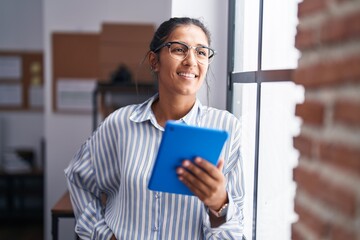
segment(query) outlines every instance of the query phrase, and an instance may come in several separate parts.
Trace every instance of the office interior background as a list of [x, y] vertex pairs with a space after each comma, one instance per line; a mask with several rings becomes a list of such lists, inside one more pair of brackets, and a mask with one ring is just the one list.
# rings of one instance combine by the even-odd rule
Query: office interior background
[[[92, 131], [92, 114], [62, 114], [53, 110], [53, 75], [52, 36], [53, 32], [98, 33], [103, 23], [141, 23], [153, 24], [155, 28], [163, 21], [173, 16], [189, 16], [203, 19], [212, 34], [213, 46], [218, 53], [211, 67], [209, 103], [206, 88], [202, 89], [199, 96], [202, 102], [221, 109], [226, 109], [230, 103], [232, 112], [243, 121], [244, 168], [247, 191], [245, 214], [246, 220], [245, 236], [249, 239], [350, 239], [360, 238], [359, 221], [360, 191], [358, 187], [360, 176], [360, 133], [359, 42], [360, 1], [340, 0], [303, 1], [265, 0], [263, 5], [262, 56], [261, 69], [258, 69], [259, 13], [260, 1], [178, 0], [111, 0], [99, 1], [93, 0], [59, 1], [37, 0], [20, 1], [2, 0], [0, 4], [0, 51], [34, 51], [43, 53], [44, 70], [43, 111], [0, 111], [0, 152], [7, 155], [14, 149], [23, 147], [35, 149], [35, 164], [44, 170], [44, 239], [51, 239], [51, 208], [66, 190], [65, 180], [63, 171], [75, 152]], [[257, 84], [234, 83], [230, 93], [228, 82], [229, 72], [243, 72], [294, 68], [292, 79], [286, 82], [270, 84], [266, 83], [262, 86], [258, 176], [254, 176], [256, 127], [255, 118]], [[74, 239], [74, 221], [64, 219], [59, 222], [59, 239]], [[228, 53], [230, 8], [236, 1], [236, 10], [233, 53]], [[253, 229], [254, 209], [254, 178], [258, 179], [256, 210], [256, 230]], [[229, 69], [228, 63], [232, 54], [234, 61], [233, 69]], [[231, 93], [233, 97], [229, 100], [227, 96]]]

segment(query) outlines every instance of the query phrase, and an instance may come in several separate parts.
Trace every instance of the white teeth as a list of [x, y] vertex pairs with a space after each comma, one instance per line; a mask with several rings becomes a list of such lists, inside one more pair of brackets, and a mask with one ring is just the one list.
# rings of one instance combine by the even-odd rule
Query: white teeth
[[189, 73], [178, 73], [179, 76], [182, 76], [190, 78], [194, 78], [197, 76], [195, 74]]

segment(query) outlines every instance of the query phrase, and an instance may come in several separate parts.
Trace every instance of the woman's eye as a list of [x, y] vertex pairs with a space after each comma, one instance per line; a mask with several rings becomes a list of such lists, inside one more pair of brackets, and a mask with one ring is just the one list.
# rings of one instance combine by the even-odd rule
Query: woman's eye
[[202, 56], [207, 57], [207, 51], [204, 49], [198, 49], [197, 51], [198, 55]]
[[186, 50], [183, 48], [177, 47], [179, 48], [174, 48], [173, 51], [179, 53], [184, 53]]

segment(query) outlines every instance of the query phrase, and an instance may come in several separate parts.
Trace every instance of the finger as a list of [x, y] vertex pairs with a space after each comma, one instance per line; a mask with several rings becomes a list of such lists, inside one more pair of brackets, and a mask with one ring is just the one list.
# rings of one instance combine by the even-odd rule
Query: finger
[[202, 191], [202, 188], [198, 187], [203, 183], [198, 183], [198, 185], [196, 181], [194, 181], [190, 180], [184, 176], [183, 176], [179, 178], [190, 190], [192, 192], [201, 199], [207, 194]]
[[[205, 205], [213, 207], [213, 209], [217, 209], [218, 204], [219, 200], [218, 200], [223, 194], [220, 193], [224, 192], [226, 195], [226, 191], [224, 188], [224, 191], [220, 191], [219, 187], [220, 186], [216, 187], [216, 184], [209, 186], [205, 185], [190, 173], [188, 172], [184, 169], [181, 169], [185, 172], [180, 176], [179, 174], [179, 180], [185, 184], [195, 196], [197, 196]], [[222, 204], [223, 200], [221, 200]]]
[[[205, 171], [207, 172], [207, 174], [215, 180], [219, 180], [222, 176], [222, 173], [217, 166], [215, 166], [209, 162], [204, 159], [198, 157], [195, 159], [195, 163], [201, 168]], [[219, 163], [218, 166], [220, 163], [219, 161]]]
[[185, 184], [192, 192], [200, 198], [201, 198], [205, 195], [206, 195], [209, 190], [209, 187], [208, 187], [199, 179], [191, 173], [185, 169], [180, 167], [180, 168], [177, 169], [177, 172], [179, 180]]
[[[197, 165], [192, 163], [188, 160], [183, 162], [183, 166], [186, 171], [189, 175], [186, 174], [187, 179], [186, 180], [190, 182], [190, 184], [194, 185], [194, 188], [196, 188], [200, 190], [203, 194], [207, 196], [211, 196], [213, 192], [216, 192], [218, 188], [224, 181], [220, 171], [219, 177], [220, 178], [216, 179], [210, 176], [204, 169]], [[207, 164], [209, 164], [217, 171], [216, 167], [209, 163]], [[202, 161], [206, 162], [205, 160]]]
[[222, 172], [224, 165], [224, 159], [220, 159], [218, 163], [217, 168]]
[[188, 160], [185, 160], [182, 165], [187, 171], [191, 172], [194, 176], [200, 180], [205, 184], [209, 186], [209, 185], [211, 186], [212, 185], [214, 180], [205, 169], [200, 166], [197, 164], [195, 164]]

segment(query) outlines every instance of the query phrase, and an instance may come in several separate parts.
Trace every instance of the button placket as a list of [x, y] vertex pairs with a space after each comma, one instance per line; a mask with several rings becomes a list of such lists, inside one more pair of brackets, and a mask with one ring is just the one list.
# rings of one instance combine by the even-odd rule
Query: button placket
[[157, 219], [152, 228], [153, 232], [156, 232], [157, 235], [159, 232], [160, 216], [161, 212], [160, 209], [161, 201], [160, 203], [161, 197], [161, 193], [157, 192], [156, 191], [154, 195], [155, 203], [155, 204], [157, 208], [158, 214]]

